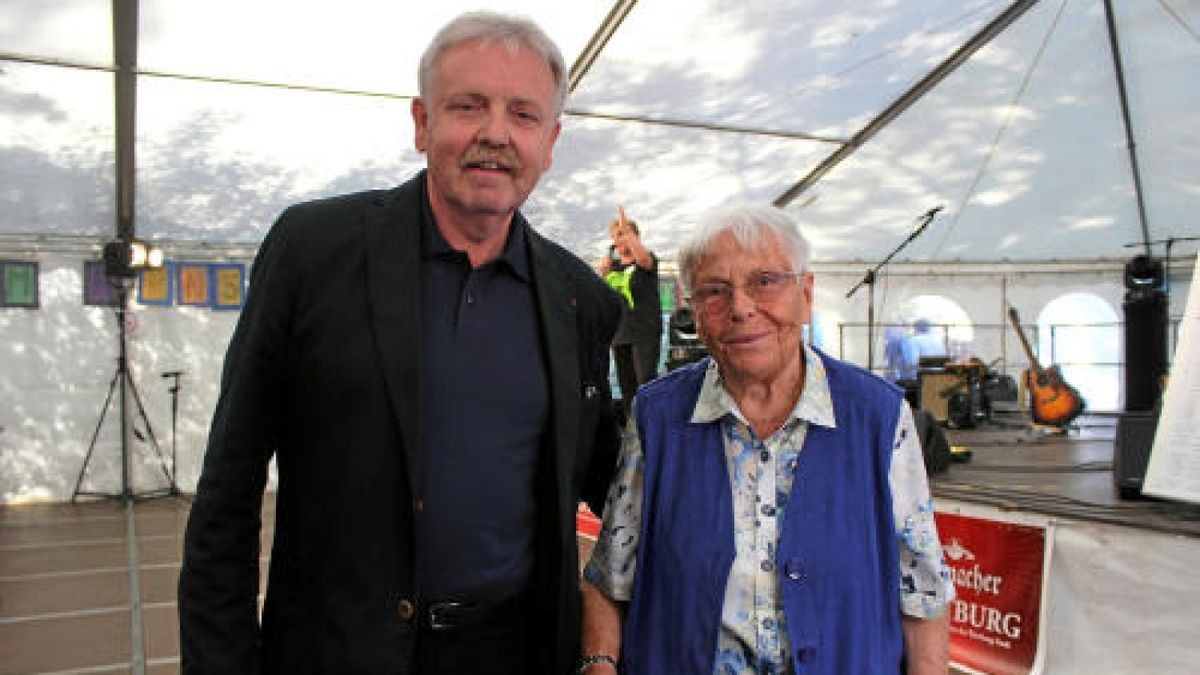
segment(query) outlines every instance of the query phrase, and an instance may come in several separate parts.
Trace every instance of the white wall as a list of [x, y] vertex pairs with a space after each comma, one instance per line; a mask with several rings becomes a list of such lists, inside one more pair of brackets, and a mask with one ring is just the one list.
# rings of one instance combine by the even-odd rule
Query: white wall
[[[0, 389], [0, 501], [70, 500], [117, 369], [119, 342], [114, 310], [82, 305], [83, 260], [96, 258], [75, 253], [41, 253], [22, 257], [38, 261], [40, 305], [37, 309], [0, 309], [3, 364]], [[161, 377], [163, 371], [182, 370], [177, 435], [179, 485], [186, 490], [194, 488], [212, 409], [215, 405], [221, 364], [238, 313], [191, 307], [150, 307], [134, 303], [129, 308], [134, 326], [127, 341], [129, 372], [169, 467], [171, 448], [170, 380]], [[121, 493], [119, 388], [106, 412], [81, 490], [104, 493]], [[153, 447], [134, 438], [130, 442], [132, 489], [137, 492], [163, 487], [166, 483]], [[132, 394], [128, 404], [128, 417], [146, 437]]]

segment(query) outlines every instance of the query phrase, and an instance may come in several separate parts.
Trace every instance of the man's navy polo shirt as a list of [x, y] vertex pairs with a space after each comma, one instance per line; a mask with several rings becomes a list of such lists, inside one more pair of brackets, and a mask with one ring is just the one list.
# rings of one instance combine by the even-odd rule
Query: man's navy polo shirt
[[425, 425], [422, 461], [422, 509], [418, 517], [417, 567], [421, 592], [426, 601], [462, 600], [492, 602], [505, 601], [527, 585], [533, 567], [536, 505], [534, 484], [539, 453], [549, 421], [549, 393], [523, 225], [515, 217], [502, 255], [473, 270], [465, 252], [453, 250], [437, 229], [427, 206], [424, 213], [421, 260]]

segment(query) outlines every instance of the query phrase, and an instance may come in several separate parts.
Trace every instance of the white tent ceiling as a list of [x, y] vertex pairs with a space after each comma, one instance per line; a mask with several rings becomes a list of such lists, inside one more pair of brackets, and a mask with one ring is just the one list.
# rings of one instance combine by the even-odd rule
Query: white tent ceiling
[[[558, 40], [570, 63], [594, 45], [598, 51], [572, 94], [553, 168], [524, 210], [540, 228], [588, 258], [603, 250], [606, 226], [620, 203], [642, 224], [653, 247], [667, 256], [699, 210], [727, 201], [788, 199], [823, 260], [878, 262], [909, 236], [923, 212], [945, 207], [898, 261], [1118, 260], [1143, 250], [1126, 245], [1195, 237], [1200, 199], [1200, 134], [1193, 117], [1200, 101], [1200, 0], [1112, 0], [1146, 216], [1142, 226], [1103, 0], [1040, 0], [812, 184], [793, 196], [790, 190], [1012, 5], [1011, 0], [642, 0], [638, 2], [510, 0], [489, 7], [530, 15]], [[256, 244], [280, 208], [298, 199], [395, 184], [424, 164], [412, 147], [409, 112], [418, 54], [439, 24], [474, 5], [455, 1], [419, 4], [376, 1], [212, 0], [202, 3], [141, 0], [139, 8], [136, 225], [139, 235], [169, 242]], [[112, 11], [109, 0], [2, 0], [0, 21], [0, 236], [104, 239], [115, 231]], [[616, 27], [606, 44], [592, 41], [606, 24]], [[605, 18], [629, 10], [620, 24]]]

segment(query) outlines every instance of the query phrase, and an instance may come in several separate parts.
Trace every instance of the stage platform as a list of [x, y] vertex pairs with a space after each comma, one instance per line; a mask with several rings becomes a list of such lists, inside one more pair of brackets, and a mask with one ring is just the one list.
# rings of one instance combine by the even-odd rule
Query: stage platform
[[[1010, 522], [1053, 525], [1045, 673], [1191, 673], [1200, 661], [1200, 587], [1194, 570], [1200, 562], [1200, 507], [1148, 499], [1122, 500], [1113, 485], [1111, 470], [1115, 423], [1114, 417], [1088, 416], [1065, 436], [1047, 435], [1016, 418], [970, 430], [946, 430], [949, 441], [972, 451], [970, 463], [956, 463], [932, 481], [938, 510]], [[131, 507], [109, 499], [78, 504], [0, 505], [0, 675], [64, 675], [144, 673], [163, 675], [179, 672], [175, 596], [183, 529], [190, 503], [184, 497], [135, 502]], [[269, 553], [274, 495], [268, 494], [265, 504], [264, 551]], [[581, 553], [586, 557], [592, 543], [581, 535]]]
[[947, 472], [930, 479], [936, 501], [949, 499], [989, 505], [1006, 512], [1027, 512], [1200, 538], [1200, 506], [1141, 497], [1125, 499], [1120, 496], [1113, 479], [1114, 446], [1117, 422], [1117, 415], [1082, 415], [1062, 435], [1031, 424], [1025, 414], [996, 414], [992, 420], [980, 423], [976, 428], [943, 430], [950, 444], [971, 452], [969, 462], [953, 462]]

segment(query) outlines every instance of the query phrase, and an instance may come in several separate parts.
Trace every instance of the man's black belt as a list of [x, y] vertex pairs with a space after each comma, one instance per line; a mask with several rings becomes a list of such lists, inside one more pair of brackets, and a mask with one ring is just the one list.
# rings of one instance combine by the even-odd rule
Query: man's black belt
[[456, 630], [488, 624], [520, 620], [522, 603], [518, 597], [496, 604], [450, 601], [429, 603], [422, 614], [422, 627], [434, 631]]

